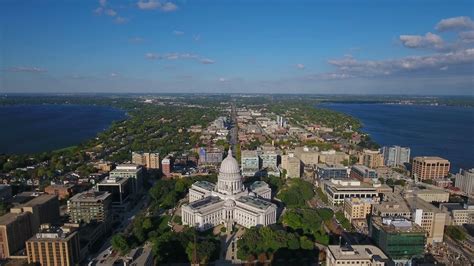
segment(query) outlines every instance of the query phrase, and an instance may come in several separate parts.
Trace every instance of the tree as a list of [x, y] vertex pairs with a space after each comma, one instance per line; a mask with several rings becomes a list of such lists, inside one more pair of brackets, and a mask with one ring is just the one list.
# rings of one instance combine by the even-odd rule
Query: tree
[[446, 229], [446, 234], [453, 239], [458, 241], [462, 241], [466, 239], [466, 235], [462, 229], [458, 226], [447, 226]]
[[117, 234], [113, 236], [111, 240], [111, 244], [113, 249], [118, 252], [122, 255], [124, 255], [128, 252], [130, 248], [128, 244], [127, 240], [124, 235], [120, 234]]
[[201, 264], [207, 264], [210, 260], [213, 254], [216, 250], [216, 244], [212, 241], [208, 240], [204, 240], [204, 241], [197, 242], [196, 244], [193, 242], [189, 242], [186, 248], [186, 253], [190, 262], [193, 262], [194, 256], [194, 251], [196, 251], [197, 261]]

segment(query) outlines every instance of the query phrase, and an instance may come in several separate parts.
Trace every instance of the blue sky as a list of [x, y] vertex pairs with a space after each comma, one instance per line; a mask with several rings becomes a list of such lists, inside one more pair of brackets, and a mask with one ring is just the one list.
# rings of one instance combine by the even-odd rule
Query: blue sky
[[218, 92], [396, 94], [425, 94], [474, 95], [474, 5], [469, 1], [240, 1], [94, 0], [42, 0], [0, 0], [0, 92]]

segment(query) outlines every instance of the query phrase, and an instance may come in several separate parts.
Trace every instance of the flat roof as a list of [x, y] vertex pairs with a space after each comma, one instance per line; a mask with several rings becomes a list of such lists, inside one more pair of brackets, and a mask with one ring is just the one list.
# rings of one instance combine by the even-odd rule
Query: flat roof
[[11, 213], [9, 212], [4, 215], [0, 216], [0, 225], [6, 225], [11, 223], [15, 221], [19, 216], [28, 215], [28, 213], [23, 213], [25, 212], [19, 213]]
[[271, 203], [271, 202], [254, 197], [248, 196], [243, 196], [236, 199], [236, 201], [237, 201], [253, 207], [263, 210], [267, 209], [274, 204]]
[[195, 185], [196, 186], [204, 189], [210, 191], [214, 190], [215, 186], [215, 184], [207, 181], [197, 181], [192, 185]]
[[413, 160], [426, 161], [444, 161], [449, 162], [448, 160], [437, 156], [416, 156], [418, 157], [414, 157]]
[[250, 186], [250, 189], [253, 190], [255, 190], [261, 188], [269, 187], [269, 186], [266, 182], [262, 181], [257, 181], [253, 182]]
[[198, 210], [202, 209], [208, 206], [213, 205], [220, 202], [223, 202], [223, 200], [218, 197], [212, 196], [211, 196], [195, 201], [194, 201], [187, 205], [192, 209], [197, 210]]
[[111, 195], [109, 192], [103, 191], [94, 191], [90, 190], [85, 192], [79, 193], [73, 196], [70, 200], [71, 201], [93, 202], [99, 201], [100, 200], [104, 200]]
[[382, 217], [376, 216], [372, 216], [372, 223], [377, 226], [381, 228], [388, 233], [420, 233], [425, 234], [425, 230], [417, 224], [409, 220], [404, 218]]
[[354, 245], [350, 246], [328, 245], [328, 249], [333, 256], [337, 260], [370, 260], [372, 259], [377, 261], [388, 260], [388, 257], [384, 254], [382, 250], [377, 247], [373, 245]]
[[42, 194], [38, 196], [37, 196], [30, 200], [22, 204], [15, 206], [16, 207], [32, 207], [37, 205], [42, 204], [51, 200], [55, 198], [57, 198], [57, 196], [55, 195]]
[[406, 201], [410, 208], [415, 209], [423, 209], [423, 211], [428, 212], [438, 213], [442, 213], [444, 211], [442, 211], [430, 203], [427, 202], [419, 198], [415, 197], [411, 198], [407, 198]]

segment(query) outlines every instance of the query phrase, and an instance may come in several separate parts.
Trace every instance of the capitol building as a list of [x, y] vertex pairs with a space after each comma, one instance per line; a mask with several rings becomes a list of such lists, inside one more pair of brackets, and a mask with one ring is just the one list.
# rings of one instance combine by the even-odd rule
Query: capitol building
[[254, 226], [265, 226], [276, 223], [276, 217], [277, 209], [276, 205], [270, 202], [272, 191], [268, 184], [262, 181], [256, 181], [246, 189], [243, 184], [239, 166], [237, 161], [231, 154], [231, 150], [229, 150], [227, 157], [222, 161], [219, 172], [217, 185], [206, 181], [196, 181], [189, 190], [189, 204], [182, 205], [182, 220], [183, 224], [195, 227], [199, 230], [202, 231], [212, 228], [220, 224], [224, 224], [229, 230], [235, 223], [248, 228]]

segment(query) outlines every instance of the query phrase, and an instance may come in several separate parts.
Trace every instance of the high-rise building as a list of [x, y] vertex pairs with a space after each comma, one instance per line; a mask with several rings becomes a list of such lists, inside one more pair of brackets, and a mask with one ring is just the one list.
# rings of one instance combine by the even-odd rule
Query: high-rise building
[[378, 202], [378, 198], [346, 198], [344, 201], [344, 207], [343, 205], [344, 214], [347, 219], [352, 222], [352, 220], [364, 219], [371, 213], [372, 209], [372, 205], [377, 202]]
[[41, 224], [46, 223], [56, 223], [59, 219], [60, 215], [59, 208], [59, 203], [58, 199], [56, 195], [39, 194], [34, 194], [33, 199], [30, 200], [24, 203], [11, 208], [10, 211], [12, 213], [22, 213], [27, 212], [32, 213], [32, 224], [31, 224], [33, 232], [37, 232]]
[[162, 172], [165, 177], [167, 177], [171, 176], [172, 168], [173, 170], [172, 162], [170, 157], [166, 157], [162, 160], [161, 165], [162, 163]]
[[382, 150], [383, 155], [384, 159], [384, 164], [387, 166], [402, 166], [410, 162], [410, 148], [406, 147], [394, 146], [384, 146]]
[[59, 202], [56, 195], [38, 194], [35, 193], [24, 197], [28, 200], [11, 208], [10, 212], [0, 217], [0, 258], [7, 258], [24, 247], [25, 241], [38, 231], [41, 224], [55, 222], [59, 221]]
[[337, 179], [343, 179], [348, 177], [348, 169], [345, 167], [341, 165], [337, 166], [331, 166], [324, 164], [318, 164], [316, 170], [316, 172], [317, 178], [321, 179], [328, 180], [332, 178]]
[[470, 204], [454, 203], [441, 203], [440, 205], [440, 209], [444, 211], [448, 212], [447, 220], [447, 224], [450, 225], [455, 225], [474, 224], [474, 205]]
[[155, 153], [145, 152], [144, 153], [138, 152], [132, 152], [132, 163], [138, 165], [142, 166], [148, 169], [159, 169], [160, 167], [160, 158], [159, 153]]
[[372, 168], [376, 168], [384, 166], [384, 161], [383, 154], [378, 150], [372, 150], [364, 149], [362, 153], [360, 154], [359, 159], [359, 163], [367, 167]]
[[467, 170], [460, 169], [459, 173], [455, 175], [455, 187], [459, 188], [462, 191], [469, 195], [473, 195], [474, 193], [474, 168]]
[[109, 177], [105, 179], [101, 183], [97, 184], [97, 191], [108, 192], [111, 194], [112, 208], [118, 211], [124, 211], [128, 206], [129, 201], [128, 200], [131, 195], [133, 195], [133, 189], [131, 181], [131, 178], [115, 178]]
[[379, 184], [375, 185], [374, 184], [362, 183], [358, 180], [344, 179], [343, 180], [337, 179], [332, 179], [330, 180], [326, 180], [322, 182], [323, 192], [328, 196], [329, 204], [333, 206], [344, 203], [345, 198], [350, 198], [354, 197], [361, 198], [375, 198], [380, 196], [378, 190], [383, 186]]
[[412, 213], [412, 220], [417, 224], [421, 226], [427, 233], [427, 242], [431, 244], [434, 243], [438, 243], [443, 241], [444, 232], [444, 228], [446, 224], [446, 213], [437, 208], [433, 205], [417, 197], [407, 198], [406, 200], [410, 209]]
[[280, 171], [278, 167], [278, 160], [279, 154], [275, 151], [263, 151], [263, 152], [260, 156], [262, 165], [261, 168], [266, 170], [268, 174], [269, 175], [280, 176]]
[[299, 158], [305, 166], [313, 166], [318, 164], [319, 160], [319, 153], [316, 149], [307, 147], [296, 147], [294, 151], [295, 156]]
[[302, 164], [301, 160], [291, 153], [292, 154], [283, 155], [282, 158], [282, 162], [281, 167], [286, 170], [286, 177], [289, 178], [300, 178], [302, 173]]
[[368, 182], [372, 180], [373, 179], [377, 179], [378, 176], [376, 171], [363, 165], [353, 165], [351, 168], [350, 172], [350, 176], [351, 178], [359, 180], [363, 182]]
[[106, 191], [98, 191], [90, 190], [85, 192], [77, 194], [70, 199], [67, 204], [68, 211], [71, 223], [80, 223], [82, 222], [89, 223], [93, 221], [102, 222], [108, 223], [111, 216], [111, 212], [112, 194]]
[[441, 179], [446, 177], [449, 173], [450, 167], [450, 163], [448, 160], [438, 157], [428, 157], [425, 156], [421, 157], [414, 157], [412, 164], [412, 176], [416, 178], [417, 180], [421, 181], [429, 179]]
[[80, 247], [79, 238], [76, 232], [72, 228], [51, 226], [48, 224], [43, 224], [40, 231], [26, 242], [28, 263], [38, 263], [41, 265], [62, 265], [66, 266], [79, 264], [80, 258]]
[[389, 260], [382, 250], [375, 246], [371, 245], [347, 245], [343, 246], [337, 245], [330, 245], [327, 247], [326, 266], [334, 266], [347, 265], [364, 266], [368, 265], [375, 266], [382, 266], [389, 265]]
[[241, 153], [241, 165], [242, 175], [245, 176], [253, 176], [259, 171], [260, 167], [260, 158], [257, 151], [245, 150], [244, 149]]
[[110, 173], [110, 177], [113, 178], [130, 178], [132, 183], [132, 188], [134, 193], [140, 192], [143, 188], [143, 172], [142, 168], [138, 165], [134, 164], [121, 164], [116, 167], [116, 169], [112, 170]]
[[404, 218], [385, 218], [374, 216], [370, 218], [369, 234], [376, 245], [397, 265], [407, 265], [413, 258], [423, 256], [424, 252], [424, 248], [426, 243], [425, 232], [420, 226]]
[[16, 252], [23, 248], [26, 240], [30, 238], [34, 233], [32, 226], [32, 214], [28, 212], [23, 213], [8, 213], [0, 217], [0, 259], [4, 259], [8, 258]]
[[201, 147], [199, 150], [199, 164], [207, 164], [216, 165], [221, 163], [223, 159], [223, 152], [221, 149], [217, 148], [207, 148]]

